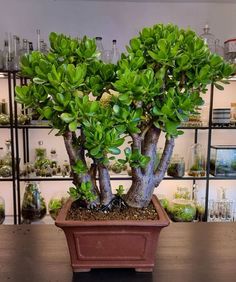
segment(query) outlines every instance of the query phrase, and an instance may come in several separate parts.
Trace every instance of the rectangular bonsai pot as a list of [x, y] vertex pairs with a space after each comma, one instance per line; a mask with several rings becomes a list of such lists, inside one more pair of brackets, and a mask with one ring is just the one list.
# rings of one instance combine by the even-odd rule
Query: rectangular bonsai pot
[[162, 228], [169, 225], [169, 219], [159, 202], [156, 196], [153, 196], [152, 201], [158, 213], [158, 218], [155, 220], [131, 220], [81, 221], [66, 220], [67, 212], [70, 208], [72, 200], [68, 200], [61, 210], [56, 220], [55, 225], [63, 229], [66, 237], [70, 255], [72, 268], [74, 272], [85, 272], [89, 271], [93, 268], [135, 268], [136, 271], [145, 272], [152, 272], [154, 267], [156, 251], [160, 232]]

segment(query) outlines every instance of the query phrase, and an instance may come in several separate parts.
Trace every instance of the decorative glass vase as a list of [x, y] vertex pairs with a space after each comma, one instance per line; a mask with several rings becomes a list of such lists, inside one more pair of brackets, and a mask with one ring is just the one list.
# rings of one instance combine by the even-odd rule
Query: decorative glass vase
[[185, 173], [185, 163], [183, 158], [178, 156], [179, 155], [174, 155], [170, 162], [169, 166], [167, 170], [167, 174], [168, 176], [177, 177], [183, 177]]
[[24, 220], [24, 223], [29, 223], [42, 219], [46, 214], [46, 204], [43, 197], [41, 195], [38, 184], [34, 182], [29, 182], [26, 186], [23, 198], [22, 207], [22, 216]]
[[188, 172], [189, 177], [190, 176], [197, 177], [201, 177], [205, 176], [206, 172], [206, 162], [205, 157], [204, 150], [202, 145], [198, 143], [194, 144], [190, 147], [189, 155]]

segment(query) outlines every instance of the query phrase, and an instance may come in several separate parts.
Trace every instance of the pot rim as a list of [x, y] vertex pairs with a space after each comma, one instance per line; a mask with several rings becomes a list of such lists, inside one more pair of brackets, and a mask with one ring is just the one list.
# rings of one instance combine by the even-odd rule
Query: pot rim
[[66, 220], [67, 212], [69, 209], [73, 201], [70, 197], [60, 211], [56, 219], [55, 224], [58, 227], [64, 227], [85, 226], [102, 226], [106, 225], [119, 226], [154, 226], [165, 227], [169, 225], [170, 221], [168, 216], [163, 208], [160, 203], [156, 195], [152, 195], [152, 202], [157, 212], [159, 217], [155, 220], [96, 220], [92, 221], [70, 220]]

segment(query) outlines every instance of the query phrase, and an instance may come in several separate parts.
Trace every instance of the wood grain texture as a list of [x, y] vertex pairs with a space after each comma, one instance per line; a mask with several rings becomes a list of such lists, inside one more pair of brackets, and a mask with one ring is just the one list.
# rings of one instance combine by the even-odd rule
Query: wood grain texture
[[159, 245], [157, 253], [155, 270], [152, 274], [144, 273], [137, 273], [133, 270], [127, 269], [93, 270], [89, 273], [78, 273], [73, 275], [70, 265], [70, 261], [65, 238], [62, 231], [52, 225], [12, 226], [0, 225], [0, 281], [21, 282], [122, 282], [226, 282], [236, 282], [236, 223], [172, 223], [169, 227], [165, 228], [161, 233]]

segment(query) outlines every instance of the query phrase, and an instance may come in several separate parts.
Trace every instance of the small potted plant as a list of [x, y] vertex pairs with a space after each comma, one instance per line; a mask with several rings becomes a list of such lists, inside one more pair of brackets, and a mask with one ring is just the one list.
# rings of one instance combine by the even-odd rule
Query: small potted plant
[[[211, 54], [203, 40], [192, 31], [181, 29], [174, 25], [157, 24], [152, 27], [141, 30], [138, 36], [130, 40], [127, 52], [123, 54], [117, 65], [107, 64], [99, 60], [99, 56], [94, 39], [90, 39], [86, 36], [78, 40], [62, 34], [50, 33], [50, 47], [48, 55], [35, 51], [21, 59], [21, 73], [31, 79], [28, 85], [16, 87], [16, 101], [37, 110], [41, 117], [48, 119], [52, 128], [56, 130], [58, 135], [63, 137], [72, 170], [73, 186], [69, 190], [70, 195], [76, 200], [73, 204], [70, 200], [62, 209], [55, 223], [67, 232], [67, 242], [74, 238], [74, 243], [69, 246], [73, 270], [88, 270], [94, 267], [133, 267], [137, 270], [152, 271], [154, 263], [156, 245], [151, 246], [149, 242], [156, 240], [160, 233], [156, 232], [148, 241], [146, 235], [157, 223], [149, 219], [141, 223], [141, 229], [147, 227], [149, 231], [137, 231], [138, 220], [124, 220], [121, 229], [116, 236], [112, 236], [118, 228], [118, 220], [113, 220], [104, 228], [104, 220], [99, 221], [90, 220], [86, 222], [79, 220], [80, 225], [75, 232], [69, 233], [77, 223], [73, 218], [65, 220], [67, 209], [71, 209], [75, 218], [85, 211], [92, 215], [94, 210], [99, 214], [109, 218], [113, 210], [118, 208], [120, 215], [128, 209], [145, 212], [152, 200], [151, 211], [153, 206], [158, 210], [159, 228], [168, 225], [168, 220], [162, 210], [157, 204], [157, 199], [152, 198], [154, 190], [163, 179], [171, 157], [176, 138], [184, 132], [178, 129], [182, 121], [186, 121], [203, 102], [201, 94], [207, 92], [207, 85], [212, 83], [221, 88], [216, 82], [230, 76], [233, 72], [232, 67], [216, 54]], [[108, 165], [117, 157], [121, 164], [128, 164], [131, 168], [131, 186], [126, 188], [123, 197], [113, 194]], [[159, 161], [156, 166], [157, 144], [161, 134], [165, 134], [165, 145]], [[126, 143], [127, 137], [129, 141], [122, 157], [120, 147]], [[96, 240], [93, 232], [96, 226], [101, 232]], [[145, 246], [150, 246], [151, 250], [146, 251]], [[134, 240], [127, 236], [133, 233]], [[125, 229], [131, 223], [131, 229]], [[93, 231], [86, 229], [90, 226]], [[80, 212], [74, 215], [76, 210]], [[149, 258], [143, 258], [147, 254]], [[79, 247], [74, 244], [80, 243]]]

